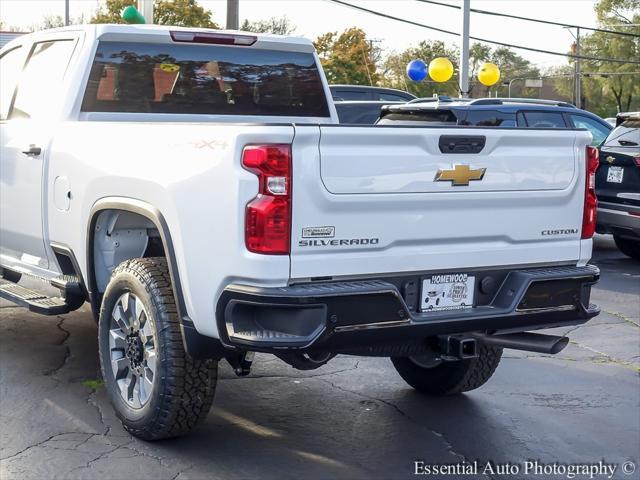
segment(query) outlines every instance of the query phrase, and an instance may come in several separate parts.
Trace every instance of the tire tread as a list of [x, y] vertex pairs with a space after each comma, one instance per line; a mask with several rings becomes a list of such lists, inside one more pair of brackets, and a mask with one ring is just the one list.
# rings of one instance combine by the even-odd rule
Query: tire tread
[[[147, 440], [157, 440], [183, 435], [191, 431], [206, 418], [213, 402], [217, 380], [217, 362], [213, 360], [195, 360], [188, 355], [184, 348], [179, 318], [171, 283], [167, 260], [163, 257], [150, 257], [127, 260], [114, 269], [112, 278], [122, 274], [132, 275], [143, 285], [156, 307], [155, 323], [160, 349], [160, 363], [165, 365], [165, 376], [161, 382], [160, 399], [154, 413], [154, 420], [147, 422], [142, 427], [134, 425], [116, 411], [126, 430], [134, 436]], [[104, 364], [101, 370], [105, 378]]]

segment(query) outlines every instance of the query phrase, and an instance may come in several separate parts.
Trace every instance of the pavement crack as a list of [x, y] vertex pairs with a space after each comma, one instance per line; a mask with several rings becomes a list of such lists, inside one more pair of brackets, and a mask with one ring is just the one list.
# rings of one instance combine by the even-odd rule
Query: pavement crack
[[186, 468], [182, 469], [175, 474], [172, 478], [171, 480], [177, 480], [177, 479], [181, 474], [186, 472], [190, 470], [195, 466], [191, 465]]
[[4, 462], [9, 461], [34, 448], [39, 447], [48, 442], [58, 437], [71, 434], [79, 434], [94, 435], [86, 432], [80, 432], [74, 431], [72, 432], [64, 432], [55, 434], [50, 436], [45, 439], [34, 444], [30, 445], [8, 457], [4, 457], [0, 458], [0, 461]]
[[614, 312], [603, 309], [602, 311], [610, 315], [614, 316], [623, 320], [628, 323], [637, 327], [640, 327], [640, 323], [636, 322], [626, 315], [618, 312]]
[[106, 424], [104, 414], [101, 408], [95, 395], [97, 394], [97, 389], [93, 388], [92, 387], [91, 391], [87, 397], [87, 404], [88, 404], [96, 409], [99, 416], [100, 423], [105, 427], [105, 431], [101, 434], [105, 435], [109, 435], [112, 426]]
[[[93, 464], [98, 461], [102, 459], [108, 455], [122, 448], [126, 447], [135, 440], [131, 440], [123, 445], [118, 445], [113, 448], [101, 453], [94, 458], [87, 462], [83, 465], [78, 466], [69, 471], [68, 474], [70, 474], [81, 469], [88, 469], [92, 468]], [[85, 443], [90, 439], [87, 439], [76, 447], [76, 448]]]
[[[443, 433], [421, 424], [394, 403], [383, 399], [358, 392], [341, 387], [328, 380], [320, 378], [319, 380], [330, 385], [334, 388], [344, 392], [352, 394], [370, 400], [379, 402], [390, 407], [413, 424], [418, 426], [428, 431], [440, 439], [444, 445], [445, 449], [452, 455], [456, 457], [460, 462], [464, 462], [468, 464], [474, 463], [468, 459], [465, 455], [455, 450], [452, 443], [444, 433]], [[492, 480], [493, 480], [493, 476], [484, 473], [482, 474]]]
[[71, 336], [71, 332], [65, 329], [63, 325], [65, 318], [63, 317], [58, 317], [59, 321], [56, 326], [63, 334], [63, 338], [57, 345], [63, 346], [65, 350], [64, 355], [60, 364], [53, 368], [48, 370], [44, 370], [44, 375], [53, 377], [57, 382], [61, 382], [57, 377], [57, 373], [66, 365], [71, 355], [71, 351], [70, 347], [66, 343]]

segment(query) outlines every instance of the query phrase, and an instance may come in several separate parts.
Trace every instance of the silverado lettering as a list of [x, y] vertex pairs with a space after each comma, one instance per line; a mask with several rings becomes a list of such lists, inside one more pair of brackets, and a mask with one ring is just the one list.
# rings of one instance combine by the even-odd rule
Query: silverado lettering
[[362, 239], [341, 239], [325, 240], [321, 239], [313, 240], [301, 240], [297, 243], [300, 247], [323, 246], [340, 246], [363, 245], [375, 245], [379, 243], [379, 238], [364, 238]]

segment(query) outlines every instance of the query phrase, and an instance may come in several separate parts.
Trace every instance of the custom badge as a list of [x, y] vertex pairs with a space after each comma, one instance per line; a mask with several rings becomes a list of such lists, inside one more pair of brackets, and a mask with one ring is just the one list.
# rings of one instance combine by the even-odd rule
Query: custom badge
[[451, 181], [452, 186], [468, 186], [471, 180], [482, 180], [485, 174], [486, 168], [472, 169], [469, 165], [463, 164], [454, 164], [452, 170], [446, 170], [438, 169], [434, 181]]

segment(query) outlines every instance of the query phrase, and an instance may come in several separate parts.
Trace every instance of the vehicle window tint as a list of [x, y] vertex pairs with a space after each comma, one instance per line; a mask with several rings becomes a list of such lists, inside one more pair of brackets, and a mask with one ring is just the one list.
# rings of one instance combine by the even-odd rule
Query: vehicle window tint
[[564, 129], [566, 126], [562, 113], [559, 112], [535, 111], [522, 112], [526, 123], [524, 126], [531, 128], [559, 128]]
[[610, 130], [598, 122], [583, 115], [570, 114], [570, 117], [576, 129], [577, 128], [581, 128], [589, 130], [591, 133], [593, 138], [591, 144], [593, 146], [597, 146], [601, 145], [608, 135]]
[[6, 119], [17, 81], [22, 68], [23, 63], [22, 48], [18, 47], [4, 53], [0, 59], [0, 119]]
[[370, 92], [366, 91], [354, 90], [335, 90], [331, 93], [334, 99], [345, 100], [371, 100]]
[[356, 103], [348, 104], [337, 102], [335, 105], [339, 120], [339, 123], [346, 124], [361, 124], [372, 125], [377, 121], [380, 115], [381, 105], [364, 103], [360, 105]]
[[407, 98], [401, 95], [389, 93], [381, 93], [377, 95], [377, 99], [383, 101], [401, 101], [406, 102]]
[[82, 112], [124, 112], [149, 113], [297, 116], [330, 116], [319, 73], [313, 54], [297, 52], [277, 51], [236, 47], [201, 45], [152, 44], [120, 42], [100, 42], [92, 67], [82, 106]]
[[505, 127], [516, 127], [516, 117], [515, 113], [504, 113], [499, 111], [487, 110], [469, 110], [465, 119], [461, 124], [463, 125], [482, 126]]
[[57, 40], [53, 41], [36, 43], [20, 77], [13, 109], [10, 114], [11, 118], [30, 118], [41, 117], [50, 111], [60, 98], [59, 90], [75, 45], [75, 40]]

